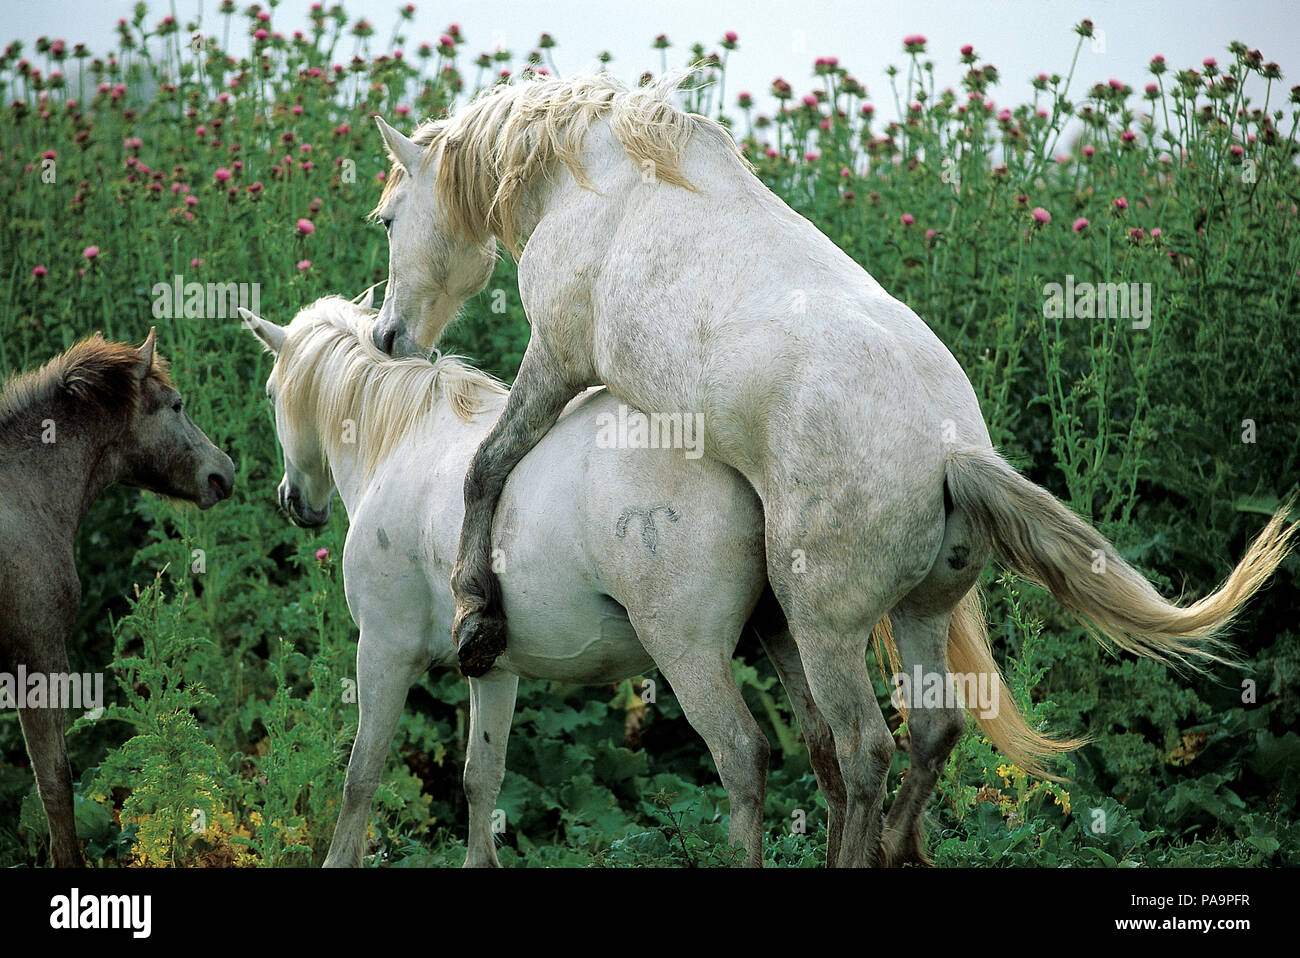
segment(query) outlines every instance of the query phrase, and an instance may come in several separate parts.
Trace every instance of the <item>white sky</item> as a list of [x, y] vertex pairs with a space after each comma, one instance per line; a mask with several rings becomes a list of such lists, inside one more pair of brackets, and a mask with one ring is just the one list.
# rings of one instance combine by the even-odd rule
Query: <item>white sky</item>
[[[1070, 26], [1087, 16], [1105, 33], [1104, 51], [1084, 43], [1071, 96], [1077, 100], [1090, 85], [1116, 76], [1140, 91], [1148, 79], [1146, 64], [1153, 53], [1164, 53], [1171, 67], [1196, 66], [1208, 55], [1228, 64], [1227, 43], [1238, 38], [1282, 66], [1284, 81], [1273, 86], [1272, 107], [1284, 106], [1290, 86], [1300, 83], [1300, 5], [1293, 0], [989, 0], [802, 0], [658, 0], [652, 3], [623, 0], [454, 0], [418, 3], [414, 23], [406, 30], [408, 55], [422, 41], [434, 42], [452, 19], [461, 25], [470, 58], [500, 43], [520, 56], [533, 47], [540, 32], [550, 32], [560, 45], [551, 52], [562, 75], [592, 67], [596, 53], [607, 49], [615, 56], [610, 68], [628, 81], [659, 66], [659, 53], [649, 48], [655, 34], [666, 33], [675, 46], [668, 51], [670, 67], [684, 64], [690, 44], [699, 40], [711, 52], [727, 29], [740, 33], [740, 48], [729, 57], [728, 104], [741, 89], [760, 96], [760, 108], [771, 109], [767, 94], [772, 78], [783, 75], [800, 94], [812, 88], [811, 63], [815, 56], [834, 55], [869, 88], [881, 116], [893, 118], [892, 98], [883, 70], [888, 64], [905, 65], [900, 38], [913, 32], [927, 36], [939, 87], [956, 86], [964, 70], [958, 62], [959, 46], [972, 42], [981, 60], [998, 66], [1002, 79], [991, 95], [1000, 105], [1030, 100], [1029, 77], [1038, 72], [1067, 72], [1076, 39]], [[130, 0], [0, 0], [0, 42], [23, 39], [30, 55], [32, 42], [40, 34], [85, 42], [98, 54], [112, 45], [116, 17], [130, 15]], [[382, 52], [397, 17], [398, 0], [344, 0], [350, 17], [364, 16], [377, 27], [371, 52]], [[288, 0], [273, 11], [273, 27], [285, 33], [308, 27], [309, 0]], [[182, 25], [202, 8], [208, 31], [221, 35], [217, 0], [174, 0]], [[150, 24], [167, 13], [167, 3], [150, 3]], [[1262, 106], [1262, 85], [1250, 88]], [[243, 38], [242, 13], [233, 22]], [[351, 41], [339, 47], [350, 56]]]

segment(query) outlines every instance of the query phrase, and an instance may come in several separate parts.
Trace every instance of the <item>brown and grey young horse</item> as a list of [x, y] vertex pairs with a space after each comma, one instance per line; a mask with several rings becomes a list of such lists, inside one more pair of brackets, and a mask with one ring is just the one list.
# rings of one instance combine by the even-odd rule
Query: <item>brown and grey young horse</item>
[[981, 619], [961, 613], [991, 552], [1017, 572], [1045, 584], [1060, 601], [1125, 650], [1195, 665], [1222, 660], [1215, 637], [1285, 555], [1294, 530], [1276, 515], [1218, 591], [1183, 609], [1167, 601], [1105, 539], [1046, 491], [1023, 478], [993, 450], [973, 388], [955, 358], [921, 319], [759, 180], [720, 124], [673, 107], [670, 83], [634, 90], [604, 75], [500, 84], [447, 120], [425, 123], [411, 140], [379, 121], [394, 166], [375, 214], [389, 229], [389, 282], [374, 337], [389, 354], [417, 352], [435, 342], [467, 297], [487, 285], [498, 239], [519, 256], [517, 278], [532, 334], [509, 400], [466, 475], [464, 526], [452, 585], [457, 604], [455, 637], [463, 669], [481, 673], [501, 651], [506, 637], [499, 588], [491, 569], [491, 518], [505, 478], [582, 387], [603, 381], [618, 399], [646, 413], [703, 415], [705, 454], [740, 471], [763, 502], [768, 579], [788, 619], [815, 703], [832, 731], [848, 798], [839, 865], [902, 861], [918, 853], [921, 817], [944, 762], [964, 727], [961, 709], [950, 703], [910, 711], [911, 764], [904, 786], [882, 822], [885, 779], [894, 743], [869, 683], [865, 652], [874, 625], [888, 616], [906, 672], [944, 675], [950, 630], [985, 627]]
[[[51, 690], [68, 671], [66, 644], [80, 601], [80, 582], [74, 566], [74, 540], [81, 521], [100, 492], [113, 483], [129, 484], [208, 508], [231, 494], [234, 472], [231, 459], [213, 445], [183, 411], [181, 396], [172, 384], [164, 361], [156, 353], [153, 329], [141, 347], [109, 342], [97, 335], [74, 346], [35, 372], [10, 380], [0, 395], [0, 674], [42, 676]], [[75, 829], [71, 770], [65, 745], [65, 703], [50, 699], [38, 707], [19, 707], [20, 722], [50, 829], [52, 864], [66, 868], [84, 862]]]

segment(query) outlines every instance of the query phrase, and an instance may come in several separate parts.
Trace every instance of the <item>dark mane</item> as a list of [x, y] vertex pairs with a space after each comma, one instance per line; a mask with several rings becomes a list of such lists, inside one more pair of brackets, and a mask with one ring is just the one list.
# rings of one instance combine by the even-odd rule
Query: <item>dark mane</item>
[[[123, 415], [132, 411], [140, 395], [135, 374], [140, 358], [137, 348], [125, 343], [109, 342], [96, 334], [55, 357], [38, 370], [16, 376], [7, 382], [0, 393], [0, 426], [7, 425], [24, 411], [51, 405], [60, 401], [71, 401], [80, 409], [112, 415]], [[167, 362], [156, 351], [149, 378], [163, 386], [172, 386]]]

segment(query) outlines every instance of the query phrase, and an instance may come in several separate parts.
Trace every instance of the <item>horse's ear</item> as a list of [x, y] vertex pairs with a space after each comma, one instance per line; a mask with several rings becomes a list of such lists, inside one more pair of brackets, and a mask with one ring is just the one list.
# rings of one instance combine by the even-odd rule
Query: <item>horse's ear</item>
[[284, 328], [261, 318], [242, 306], [237, 308], [244, 321], [244, 325], [264, 346], [272, 354], [278, 355], [285, 341], [286, 333]]
[[373, 308], [375, 286], [379, 284], [375, 284], [364, 291], [351, 301], [353, 304], [358, 305], [364, 310], [369, 310]]
[[142, 380], [148, 375], [154, 364], [156, 341], [156, 327], [152, 327], [145, 341], [137, 351], [139, 356], [138, 376]]
[[424, 152], [422, 147], [387, 124], [381, 116], [376, 115], [375, 119], [390, 158], [408, 173], [414, 175], [420, 168]]

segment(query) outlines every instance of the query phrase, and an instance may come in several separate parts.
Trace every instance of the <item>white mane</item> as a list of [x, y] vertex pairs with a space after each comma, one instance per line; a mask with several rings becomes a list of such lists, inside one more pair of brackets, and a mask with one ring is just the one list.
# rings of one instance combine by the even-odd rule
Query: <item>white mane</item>
[[271, 379], [277, 388], [277, 400], [292, 427], [316, 429], [328, 453], [338, 451], [350, 430], [359, 462], [367, 475], [390, 454], [398, 443], [433, 414], [439, 403], [448, 403], [458, 418], [469, 422], [481, 408], [507, 393], [507, 387], [495, 378], [466, 364], [461, 357], [436, 354], [432, 361], [421, 358], [390, 359], [373, 345], [369, 331], [378, 312], [330, 295], [301, 310], [287, 328], [285, 342], [278, 355]]

